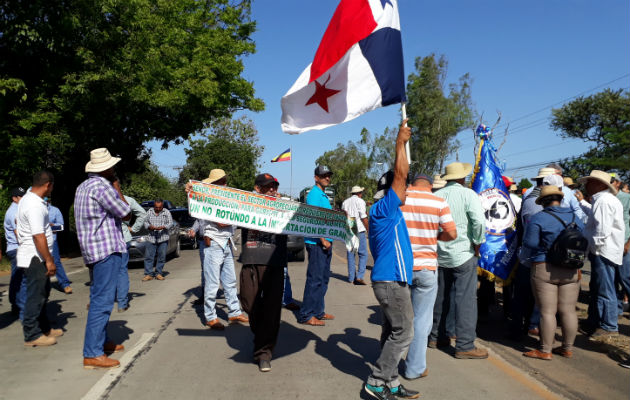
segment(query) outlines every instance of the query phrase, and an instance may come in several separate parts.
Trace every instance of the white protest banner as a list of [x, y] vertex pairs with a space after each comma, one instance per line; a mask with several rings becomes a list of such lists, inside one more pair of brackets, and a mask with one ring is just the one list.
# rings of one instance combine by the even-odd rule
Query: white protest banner
[[348, 223], [345, 213], [312, 206], [292, 201], [227, 187], [208, 184], [198, 181], [191, 181], [192, 189], [188, 194], [188, 203], [189, 213], [192, 217], [271, 233], [295, 235], [309, 237], [323, 237], [344, 242], [349, 250], [353, 249], [358, 242]]

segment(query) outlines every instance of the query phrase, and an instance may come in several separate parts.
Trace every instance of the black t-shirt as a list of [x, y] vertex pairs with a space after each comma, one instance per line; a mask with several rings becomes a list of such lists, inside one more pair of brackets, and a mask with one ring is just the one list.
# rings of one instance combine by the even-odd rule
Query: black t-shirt
[[242, 248], [240, 258], [241, 264], [251, 264], [286, 267], [288, 262], [287, 243], [287, 235], [274, 234], [250, 229], [242, 228], [241, 232], [242, 242]]

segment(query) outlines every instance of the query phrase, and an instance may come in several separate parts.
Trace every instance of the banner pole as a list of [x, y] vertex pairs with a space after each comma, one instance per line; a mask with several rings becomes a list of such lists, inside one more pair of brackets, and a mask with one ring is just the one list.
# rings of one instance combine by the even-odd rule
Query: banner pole
[[292, 194], [292, 186], [293, 172], [292, 174], [293, 157], [292, 146], [290, 146], [291, 161], [291, 165], [290, 170], [291, 168], [290, 177], [290, 196], [289, 196], [293, 201]]
[[[404, 102], [401, 103], [401, 108], [402, 118], [403, 120], [407, 119], [406, 107], [406, 103]], [[405, 146], [406, 151], [406, 155], [408, 160], [409, 165], [411, 165], [410, 146], [408, 141]], [[407, 124], [404, 125], [407, 126]]]

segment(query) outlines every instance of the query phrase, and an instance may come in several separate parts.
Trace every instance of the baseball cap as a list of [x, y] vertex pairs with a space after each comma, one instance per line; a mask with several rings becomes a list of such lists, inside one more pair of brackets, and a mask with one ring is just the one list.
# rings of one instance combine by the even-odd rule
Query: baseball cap
[[280, 185], [277, 179], [270, 174], [266, 173], [262, 173], [262, 174], [257, 175], [255, 179], [255, 185], [256, 185], [261, 187], [269, 185], [271, 183], [275, 183], [276, 185]]
[[26, 194], [26, 190], [25, 189], [21, 187], [16, 187], [18, 188], [13, 188], [10, 193], [10, 196], [13, 197], [22, 197]]
[[328, 175], [333, 175], [333, 172], [326, 166], [322, 165], [318, 165], [315, 169], [314, 171], [314, 175], [319, 176]]
[[433, 184], [433, 178], [425, 174], [421, 173], [414, 175], [412, 182], [411, 180], [411, 184], [412, 183], [419, 179], [422, 179], [427, 181], [431, 184]]
[[563, 179], [558, 175], [552, 174], [554, 175], [549, 175], [544, 177], [543, 180], [543, 184], [544, 186], [551, 185], [555, 186], [560, 187], [564, 186]]
[[374, 196], [373, 195], [374, 200], [379, 200], [384, 197], [387, 191], [391, 186], [393, 182], [394, 176], [394, 172], [391, 170], [389, 170], [380, 177], [378, 181], [377, 187], [377, 191]]

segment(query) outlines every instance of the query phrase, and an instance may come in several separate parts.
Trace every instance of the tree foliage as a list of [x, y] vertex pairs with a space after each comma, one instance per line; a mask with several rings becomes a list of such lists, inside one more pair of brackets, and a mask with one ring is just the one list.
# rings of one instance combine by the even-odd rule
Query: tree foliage
[[471, 79], [469, 75], [465, 74], [459, 78], [458, 83], [452, 83], [447, 86], [445, 82], [447, 73], [448, 63], [444, 55], [437, 57], [434, 53], [428, 56], [415, 59], [415, 72], [409, 75], [407, 86], [407, 114], [412, 132], [410, 143], [411, 156], [412, 160], [411, 170], [431, 175], [442, 170], [444, 160], [458, 147], [454, 138], [457, 133], [463, 129], [473, 127], [473, 114], [471, 98]]
[[252, 191], [256, 174], [259, 167], [258, 161], [265, 147], [258, 144], [258, 133], [252, 121], [244, 117], [239, 119], [226, 119], [215, 121], [210, 130], [202, 134], [202, 139], [190, 140], [190, 148], [186, 149], [187, 161], [179, 176], [179, 183], [183, 184], [189, 180], [201, 180], [207, 178], [210, 170], [217, 168], [223, 169], [228, 175], [228, 186]]
[[522, 178], [518, 184], [517, 186], [519, 190], [526, 189], [528, 189], [534, 185], [526, 178]]
[[144, 170], [138, 173], [134, 173], [129, 176], [128, 181], [123, 183], [123, 193], [135, 199], [139, 202], [150, 200], [161, 199], [168, 200], [178, 207], [186, 204], [186, 197], [184, 187], [176, 182], [169, 179], [163, 174], [159, 170], [156, 165], [147, 161], [144, 165]]
[[557, 109], [552, 109], [552, 117], [551, 126], [554, 130], [559, 131], [561, 136], [567, 138], [579, 138], [592, 145], [587, 152], [577, 157], [566, 159], [561, 162], [562, 167], [566, 170], [565, 175], [575, 178], [582, 175], [587, 175], [594, 169], [617, 172], [625, 181], [630, 178], [630, 91], [607, 89], [587, 97], [580, 97]]

